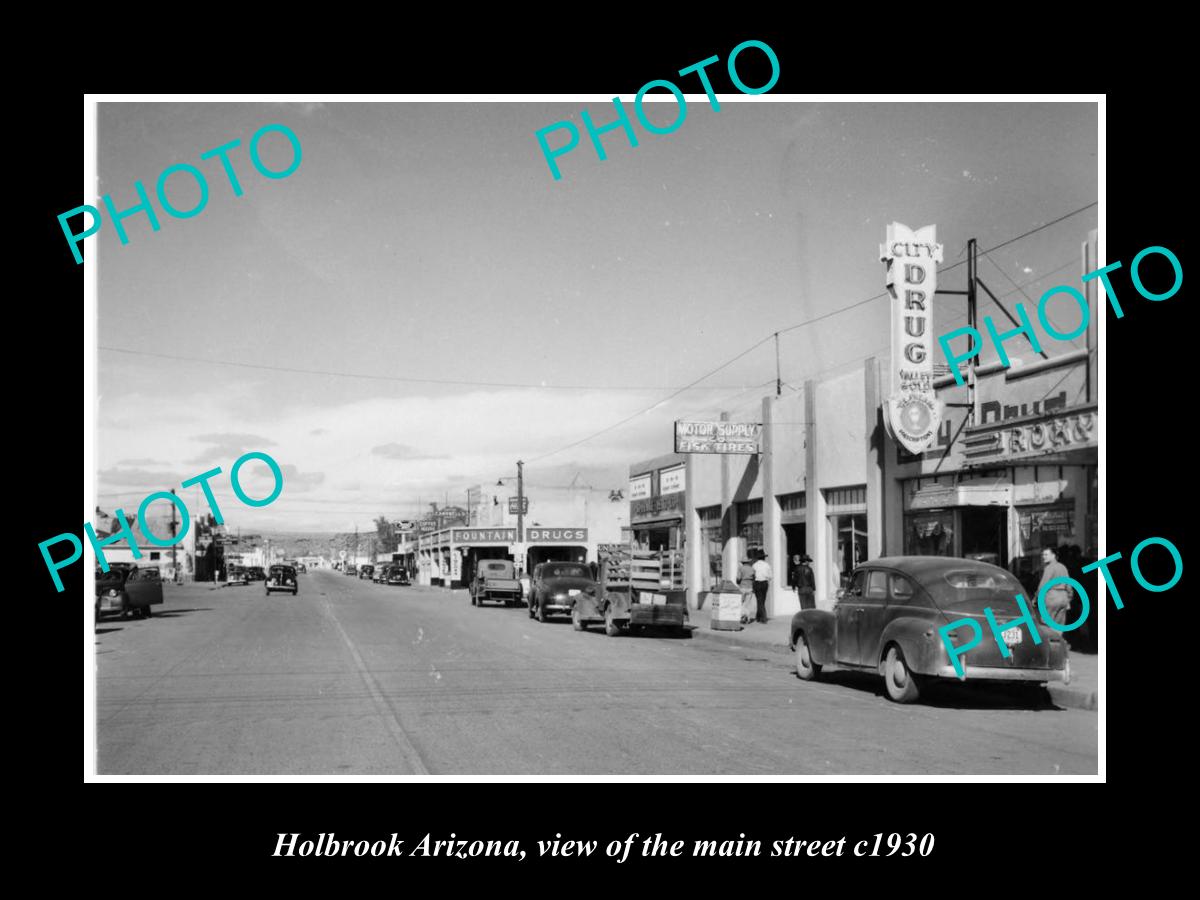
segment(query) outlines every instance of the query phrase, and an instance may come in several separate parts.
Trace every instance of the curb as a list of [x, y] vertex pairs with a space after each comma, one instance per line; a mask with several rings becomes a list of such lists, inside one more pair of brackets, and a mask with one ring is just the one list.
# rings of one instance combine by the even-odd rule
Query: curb
[[728, 644], [737, 644], [742, 647], [764, 650], [789, 656], [792, 652], [786, 644], [772, 643], [740, 639], [738, 635], [742, 632], [734, 631], [716, 631], [692, 624], [691, 628], [692, 638]]
[[[1094, 712], [1098, 710], [1098, 690], [1087, 691], [1051, 682], [1047, 687], [1052, 701], [1058, 706]], [[692, 637], [717, 643], [738, 644], [741, 648], [764, 650], [779, 654], [790, 655], [792, 651], [784, 644], [749, 641], [739, 641], [737, 635], [741, 633], [736, 631], [721, 632], [698, 626], [692, 626]]]
[[1050, 685], [1048, 688], [1051, 698], [1056, 704], [1064, 707], [1096, 712], [1098, 708], [1098, 691], [1086, 691], [1060, 685]]

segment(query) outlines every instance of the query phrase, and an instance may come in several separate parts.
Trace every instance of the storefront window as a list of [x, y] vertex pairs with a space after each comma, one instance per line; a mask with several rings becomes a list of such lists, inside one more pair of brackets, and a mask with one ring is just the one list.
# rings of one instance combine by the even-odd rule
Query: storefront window
[[904, 554], [909, 555], [932, 556], [952, 556], [954, 552], [954, 535], [953, 531], [954, 517], [952, 509], [924, 512], [905, 515], [905, 533]]
[[834, 571], [835, 583], [839, 586], [845, 586], [851, 574], [856, 567], [867, 560], [867, 516], [864, 514], [831, 516], [830, 521], [835, 537]]
[[737, 503], [735, 507], [737, 516], [738, 535], [742, 540], [745, 551], [752, 559], [755, 553], [763, 549], [762, 502], [761, 498]]

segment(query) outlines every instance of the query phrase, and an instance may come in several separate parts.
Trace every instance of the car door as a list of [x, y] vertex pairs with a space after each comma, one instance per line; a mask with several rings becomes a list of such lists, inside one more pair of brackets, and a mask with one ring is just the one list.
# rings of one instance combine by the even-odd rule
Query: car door
[[880, 638], [887, 621], [888, 611], [888, 571], [881, 569], [872, 569], [867, 571], [862, 604], [858, 618], [858, 641], [859, 663], [863, 665], [875, 665], [878, 661]]
[[867, 570], [861, 569], [852, 574], [850, 582], [835, 605], [836, 633], [836, 642], [835, 653], [837, 661], [857, 665], [860, 659], [858, 622], [863, 610], [863, 596]]
[[157, 572], [144, 569], [134, 569], [129, 575], [125, 583], [125, 589], [128, 599], [128, 606], [135, 608], [148, 606], [154, 603], [161, 603], [161, 584], [157, 577], [151, 577], [151, 575], [157, 576]]

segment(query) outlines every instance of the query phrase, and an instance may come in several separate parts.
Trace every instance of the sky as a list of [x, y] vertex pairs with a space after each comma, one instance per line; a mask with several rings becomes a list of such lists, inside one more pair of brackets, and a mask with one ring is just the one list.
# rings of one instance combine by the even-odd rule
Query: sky
[[[775, 377], [775, 349], [769, 340], [690, 389], [667, 398], [780, 329], [782, 379], [793, 386], [889, 353], [889, 306], [882, 297], [885, 272], [878, 253], [888, 222], [937, 226], [947, 265], [964, 259], [969, 237], [990, 248], [1097, 201], [1097, 115], [1094, 103], [799, 103], [723, 97], [717, 112], [702, 94], [689, 99], [684, 123], [668, 136], [636, 127], [637, 148], [618, 129], [602, 136], [608, 159], [598, 160], [580, 120], [585, 107], [598, 125], [614, 117], [603, 102], [345, 103], [100, 103], [98, 118], [99, 195], [110, 194], [118, 211], [134, 205], [139, 179], [150, 193], [164, 168], [186, 162], [206, 174], [209, 202], [193, 218], [171, 219], [155, 202], [160, 231], [138, 213], [125, 220], [126, 246], [109, 222], [84, 246], [98, 257], [98, 505], [133, 510], [144, 496], [220, 465], [213, 489], [229, 524], [251, 531], [369, 529], [374, 516], [411, 517], [431, 501], [462, 504], [467, 487], [512, 475], [523, 458], [529, 483], [551, 489], [576, 481], [603, 490], [625, 488], [631, 463], [672, 450], [672, 420], [708, 416], [771, 392]], [[980, 258], [980, 277], [1010, 306], [1020, 300], [1034, 318], [1039, 295], [1058, 284], [1079, 285], [1080, 245], [1098, 221], [1095, 206]], [[269, 507], [249, 508], [235, 501], [226, 476], [237, 457], [252, 449], [269, 453], [284, 470], [284, 492]], [[251, 135], [268, 123], [290, 127], [303, 147], [300, 166], [286, 178], [263, 178], [247, 156]], [[533, 133], [561, 120], [580, 127], [580, 144], [558, 160], [562, 180], [553, 179]], [[934, 334], [965, 324], [965, 298], [946, 296], [934, 306]], [[259, 144], [264, 165], [282, 171], [293, 158], [288, 141], [276, 131]], [[229, 157], [245, 193], [235, 197], [217, 159], [201, 160], [200, 153], [238, 139]], [[167, 181], [168, 198], [180, 210], [196, 205], [200, 190], [186, 173]], [[264, 465], [244, 469], [246, 491], [261, 498], [272, 486]], [[1050, 317], [1068, 331], [1079, 315], [1063, 300]], [[938, 277], [940, 288], [962, 289], [966, 265]], [[666, 125], [676, 110], [671, 106], [647, 105], [652, 120]], [[1082, 339], [1044, 345], [1050, 355], [1084, 346]], [[192, 511], [208, 512], [193, 488], [184, 495]], [[980, 315], [1003, 315], [983, 302]]]

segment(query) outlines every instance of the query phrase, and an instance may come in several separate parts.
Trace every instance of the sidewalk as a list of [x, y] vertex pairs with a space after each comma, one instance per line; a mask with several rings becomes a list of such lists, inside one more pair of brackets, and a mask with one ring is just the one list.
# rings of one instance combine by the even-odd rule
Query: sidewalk
[[[744, 626], [741, 631], [711, 630], [708, 610], [688, 609], [693, 639], [713, 641], [735, 646], [748, 647], [783, 654], [791, 654], [788, 647], [790, 616], [780, 616], [765, 624], [754, 623]], [[1098, 700], [1098, 655], [1072, 652], [1070, 657], [1071, 669], [1071, 682], [1068, 686], [1056, 681], [1049, 683], [1048, 688], [1052, 700], [1057, 706], [1096, 711]]]

